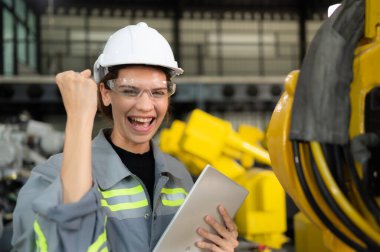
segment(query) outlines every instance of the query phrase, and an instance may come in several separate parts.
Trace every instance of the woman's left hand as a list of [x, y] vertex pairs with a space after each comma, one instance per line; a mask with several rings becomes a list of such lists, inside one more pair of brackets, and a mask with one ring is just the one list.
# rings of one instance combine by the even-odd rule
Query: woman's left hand
[[224, 224], [219, 223], [216, 219], [209, 215], [205, 216], [205, 222], [213, 228], [216, 232], [216, 234], [208, 232], [208, 231], [202, 228], [197, 228], [197, 233], [205, 239], [205, 240], [196, 242], [196, 246], [202, 249], [210, 251], [217, 252], [227, 251], [229, 252], [234, 251], [235, 248], [238, 247], [239, 243], [237, 239], [238, 235], [237, 227], [236, 225], [227, 211], [222, 205], [218, 207], [219, 212], [223, 219]]

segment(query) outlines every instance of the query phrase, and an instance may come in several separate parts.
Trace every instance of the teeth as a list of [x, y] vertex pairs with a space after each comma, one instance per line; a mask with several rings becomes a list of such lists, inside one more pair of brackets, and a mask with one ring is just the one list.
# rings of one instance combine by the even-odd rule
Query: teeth
[[144, 123], [150, 122], [152, 119], [153, 118], [131, 118], [132, 120], [137, 122]]

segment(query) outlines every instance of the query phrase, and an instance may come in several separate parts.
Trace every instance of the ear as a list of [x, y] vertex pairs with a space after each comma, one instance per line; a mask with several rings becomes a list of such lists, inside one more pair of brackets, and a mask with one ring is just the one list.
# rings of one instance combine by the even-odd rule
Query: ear
[[109, 106], [111, 104], [111, 100], [110, 91], [109, 89], [105, 88], [104, 83], [100, 83], [99, 89], [100, 89], [101, 96], [103, 103], [105, 106]]

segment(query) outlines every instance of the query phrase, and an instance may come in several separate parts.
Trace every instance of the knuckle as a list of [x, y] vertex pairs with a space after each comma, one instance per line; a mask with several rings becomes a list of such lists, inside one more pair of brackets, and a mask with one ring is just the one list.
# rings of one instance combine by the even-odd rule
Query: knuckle
[[234, 248], [237, 248], [239, 246], [239, 242], [236, 240], [234, 240], [233, 244]]
[[210, 238], [210, 233], [206, 231], [205, 231], [201, 233], [203, 234], [202, 235], [206, 238]]
[[77, 73], [72, 70], [70, 70], [69, 72], [68, 70], [67, 76], [71, 79], [77, 79], [78, 77], [78, 75], [76, 74]]
[[209, 223], [213, 225], [215, 225], [216, 221], [214, 218], [210, 217], [209, 219]]
[[58, 85], [59, 83], [60, 85], [60, 81], [61, 82], [63, 77], [63, 73], [58, 73], [55, 77], [55, 79]]
[[239, 234], [238, 231], [234, 231], [234, 236], [237, 237], [238, 237]]

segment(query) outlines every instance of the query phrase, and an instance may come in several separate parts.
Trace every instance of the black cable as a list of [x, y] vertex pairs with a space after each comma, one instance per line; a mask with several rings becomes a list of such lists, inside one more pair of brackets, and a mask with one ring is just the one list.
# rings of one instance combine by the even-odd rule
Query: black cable
[[[332, 146], [329, 144], [323, 144], [321, 143], [320, 145], [323, 153], [325, 157], [326, 163], [327, 163], [329, 167], [335, 167], [335, 157], [334, 152], [331, 156], [332, 150]], [[331, 170], [331, 174], [337, 182], [338, 174], [338, 173], [336, 169], [332, 169], [334, 170]]]
[[341, 158], [340, 158], [342, 154], [340, 150], [334, 147], [333, 150], [336, 162], [335, 164], [338, 175], [338, 179], [337, 181], [340, 185], [340, 187], [345, 196], [348, 198], [349, 192], [348, 194], [348, 189], [346, 185], [345, 172], [345, 165]]
[[368, 250], [350, 239], [343, 233], [331, 222], [320, 208], [316, 202], [312, 194], [311, 193], [306, 181], [303, 171], [299, 150], [298, 141], [292, 141], [293, 157], [294, 162], [298, 178], [301, 186], [306, 198], [307, 198], [308, 202], [318, 217], [325, 226], [339, 239], [350, 247], [360, 252], [368, 252]]
[[[364, 203], [375, 219], [378, 225], [380, 225], [380, 209], [375, 200], [373, 195], [366, 185], [361, 181], [357, 172], [353, 158], [353, 157], [350, 151], [350, 147], [346, 145], [342, 147], [345, 159], [346, 159], [349, 169], [357, 186], [358, 191]], [[368, 171], [367, 163], [366, 163], [362, 165], [363, 169], [367, 174], [367, 169]], [[368, 177], [368, 174], [365, 175]]]
[[362, 182], [366, 190], [367, 191], [371, 191], [370, 188], [370, 181], [369, 172], [368, 161], [363, 164], [362, 163], [363, 174], [363, 178]]
[[317, 185], [325, 201], [325, 202], [339, 220], [357, 237], [359, 237], [367, 246], [371, 251], [380, 251], [380, 246], [379, 246], [359, 228], [355, 225], [347, 215], [343, 212], [334, 199], [327, 188], [316, 166], [313, 154], [310, 150], [310, 158], [311, 168]]
[[338, 186], [345, 196], [348, 197], [348, 191], [345, 182], [345, 177], [344, 172], [341, 156], [338, 149], [336, 149], [334, 145], [330, 144], [321, 144], [323, 154], [324, 154], [327, 163], [329, 168], [334, 167], [330, 171], [336, 182]]

